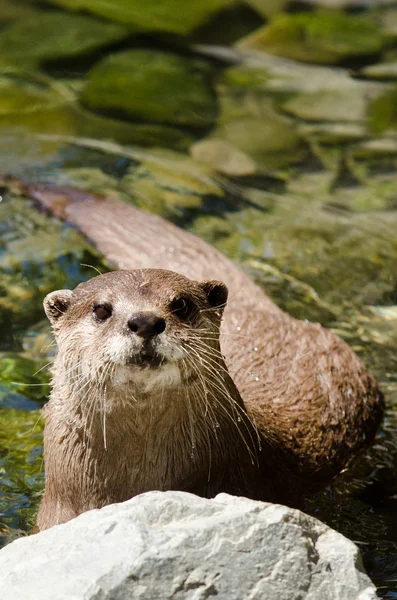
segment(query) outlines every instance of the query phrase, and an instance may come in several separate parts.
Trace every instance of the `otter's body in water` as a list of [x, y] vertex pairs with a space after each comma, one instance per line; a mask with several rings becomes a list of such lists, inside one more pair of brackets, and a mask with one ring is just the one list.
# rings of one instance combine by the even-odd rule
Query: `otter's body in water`
[[380, 398], [375, 383], [344, 342], [318, 326], [290, 319], [287, 326], [276, 315], [262, 315], [264, 328], [258, 331], [256, 310], [242, 312], [230, 302], [227, 326], [233, 330], [220, 332], [222, 314], [228, 296], [225, 284], [212, 280], [196, 282], [174, 272], [157, 269], [111, 272], [79, 285], [74, 291], [56, 291], [45, 298], [45, 310], [53, 325], [58, 347], [53, 369], [53, 390], [46, 410], [45, 445], [46, 489], [37, 518], [40, 530], [68, 520], [89, 509], [125, 500], [144, 491], [178, 489], [211, 498], [220, 491], [298, 506], [302, 496], [338, 472], [350, 454], [375, 433], [380, 413], [373, 409]]
[[[26, 194], [85, 233], [114, 267], [123, 271], [97, 277], [74, 290], [50, 294], [45, 303], [59, 346], [53, 370], [53, 390], [46, 410], [45, 449], [46, 489], [37, 520], [41, 529], [67, 520], [88, 509], [123, 500], [144, 491], [154, 489], [180, 489], [211, 497], [221, 491], [298, 506], [304, 495], [330, 481], [361, 448], [372, 441], [382, 417], [383, 399], [376, 383], [352, 350], [338, 336], [316, 324], [300, 321], [281, 311], [248, 276], [218, 251], [195, 236], [154, 215], [115, 200], [72, 189], [48, 185], [26, 186], [13, 181]], [[152, 349], [142, 362], [132, 360], [128, 349], [122, 354], [119, 349], [138, 335], [127, 324], [136, 312], [150, 312], [165, 321], [165, 329], [154, 336], [163, 341], [164, 362]], [[198, 321], [183, 322], [170, 309], [170, 301], [192, 290]], [[104, 323], [94, 321], [94, 303], [110, 303], [113, 313]], [[205, 285], [197, 281], [224, 280], [230, 292], [218, 335], [222, 307], [215, 306], [226, 292], [222, 284]], [[149, 270], [153, 267], [177, 272]]]

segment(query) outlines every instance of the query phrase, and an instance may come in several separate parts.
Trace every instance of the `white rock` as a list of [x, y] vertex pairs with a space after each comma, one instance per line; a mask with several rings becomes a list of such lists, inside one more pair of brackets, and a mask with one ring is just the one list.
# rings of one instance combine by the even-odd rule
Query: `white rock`
[[42, 533], [15, 541], [0, 552], [0, 600], [146, 600], [179, 599], [200, 600], [215, 596], [220, 600], [371, 600], [377, 599], [374, 587], [363, 569], [358, 549], [353, 543], [313, 518], [289, 508], [221, 494], [211, 501], [181, 492], [149, 492], [124, 503], [85, 513], [67, 524], [56, 526]]

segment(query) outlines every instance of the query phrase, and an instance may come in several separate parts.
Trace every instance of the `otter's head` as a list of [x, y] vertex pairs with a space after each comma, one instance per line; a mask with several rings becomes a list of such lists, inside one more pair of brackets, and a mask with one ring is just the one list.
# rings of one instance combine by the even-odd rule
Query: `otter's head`
[[58, 358], [61, 362], [63, 371], [80, 386], [84, 384], [84, 380], [97, 381], [98, 385], [110, 382], [116, 385], [131, 385], [153, 387], [156, 383], [173, 385], [193, 376], [198, 367], [194, 365], [202, 344], [213, 349], [213, 356], [219, 355], [219, 327], [228, 292], [225, 284], [217, 281], [194, 282], [172, 271], [152, 269], [114, 272], [101, 275], [79, 285], [74, 291], [66, 290], [55, 291], [46, 296], [44, 303], [45, 312], [52, 324], [58, 347]]

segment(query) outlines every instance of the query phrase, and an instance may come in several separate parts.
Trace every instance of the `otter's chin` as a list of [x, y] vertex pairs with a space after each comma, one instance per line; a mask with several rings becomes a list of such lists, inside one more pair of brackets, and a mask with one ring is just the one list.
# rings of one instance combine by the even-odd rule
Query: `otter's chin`
[[167, 359], [163, 356], [159, 354], [155, 353], [140, 353], [127, 358], [126, 363], [127, 366], [131, 366], [131, 365], [143, 368], [147, 368], [154, 369], [162, 366], [167, 364]]
[[180, 385], [181, 381], [181, 374], [178, 362], [163, 359], [156, 365], [152, 357], [151, 361], [142, 360], [139, 362], [134, 361], [127, 364], [117, 366], [113, 376], [113, 383], [117, 386], [134, 385], [139, 390], [146, 393], [167, 387], [174, 387]]

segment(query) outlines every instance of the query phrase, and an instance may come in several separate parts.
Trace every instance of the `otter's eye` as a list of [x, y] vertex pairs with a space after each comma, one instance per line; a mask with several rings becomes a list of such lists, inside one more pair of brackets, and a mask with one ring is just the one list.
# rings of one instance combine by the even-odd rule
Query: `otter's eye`
[[93, 307], [93, 312], [96, 318], [100, 321], [104, 321], [108, 319], [112, 314], [112, 310], [111, 306], [107, 305], [97, 305]]
[[177, 298], [173, 300], [170, 304], [170, 312], [174, 314], [181, 319], [186, 319], [191, 316], [194, 311], [194, 305], [189, 299], [181, 297], [182, 298]]

